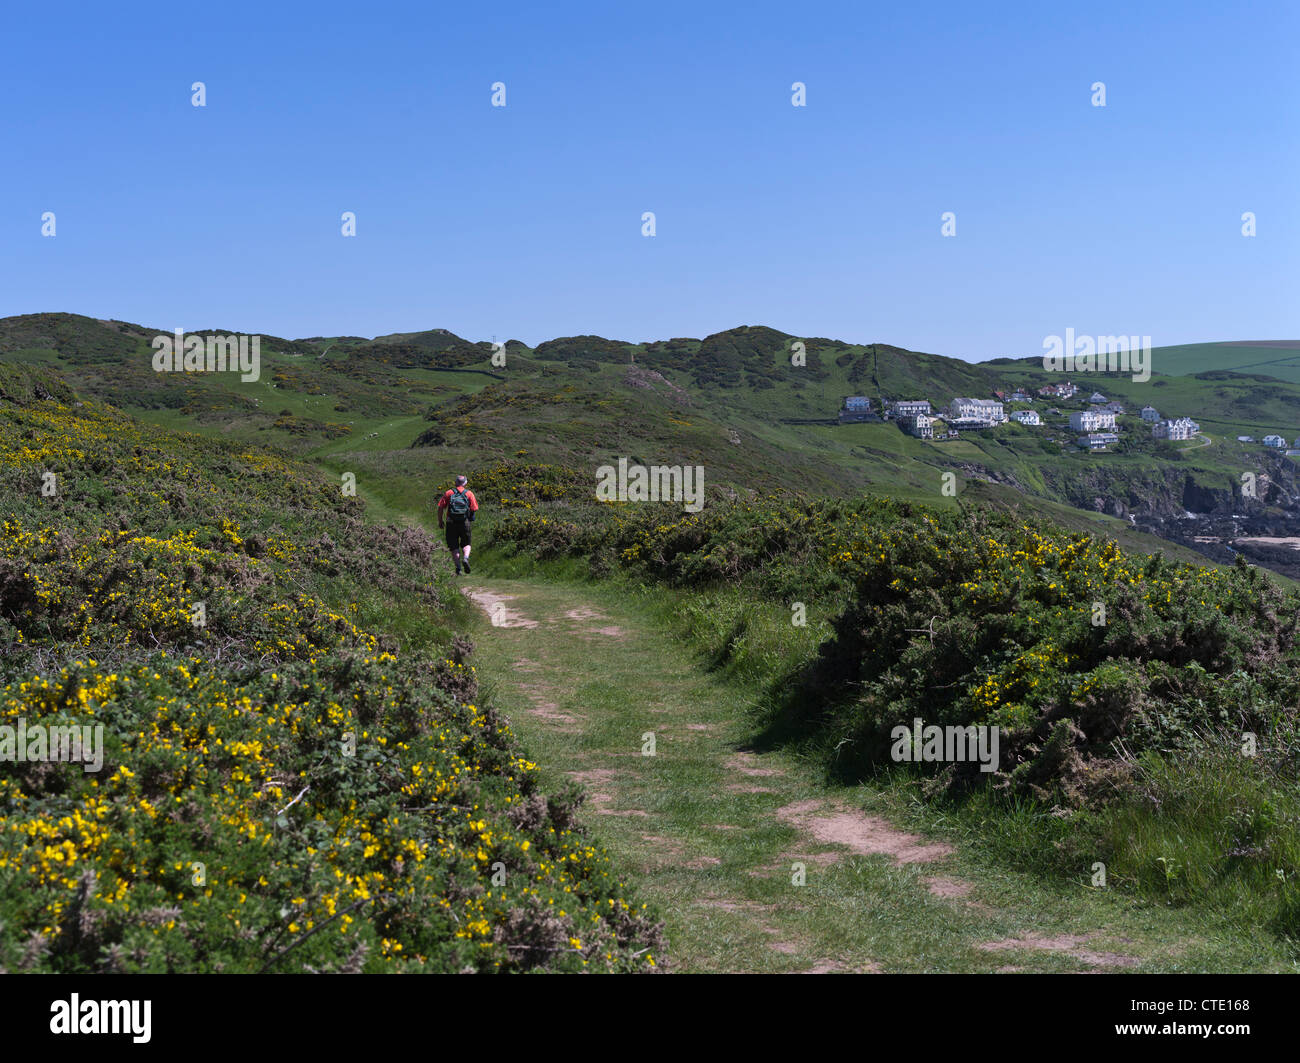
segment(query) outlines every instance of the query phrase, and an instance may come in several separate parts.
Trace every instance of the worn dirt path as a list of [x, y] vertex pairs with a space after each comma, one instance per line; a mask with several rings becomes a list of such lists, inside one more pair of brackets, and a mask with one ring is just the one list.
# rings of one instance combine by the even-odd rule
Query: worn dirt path
[[886, 818], [866, 812], [868, 790], [828, 790], [812, 768], [783, 753], [759, 755], [744, 748], [748, 729], [746, 696], [711, 677], [631, 599], [609, 589], [474, 577], [461, 588], [484, 612], [474, 659], [491, 693], [553, 788], [574, 779], [588, 792], [582, 821], [666, 920], [672, 970], [710, 971], [859, 972], [890, 971], [1073, 971], [1178, 969], [1184, 945], [1166, 946], [1170, 930], [1143, 914], [1008, 879], [1006, 872], [983, 874], [948, 843], [899, 829]]

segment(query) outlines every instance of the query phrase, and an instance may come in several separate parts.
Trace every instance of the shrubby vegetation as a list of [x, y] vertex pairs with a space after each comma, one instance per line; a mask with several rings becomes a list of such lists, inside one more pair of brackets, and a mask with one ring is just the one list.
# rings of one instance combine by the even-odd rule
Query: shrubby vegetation
[[[790, 343], [799, 338], [762, 326], [744, 326], [707, 337], [703, 340], [681, 339], [635, 344], [593, 336], [562, 337], [544, 342], [535, 349], [534, 356], [542, 361], [566, 361], [572, 368], [595, 362], [626, 364], [633, 352], [642, 367], [661, 370], [675, 369], [690, 373], [694, 384], [701, 387], [738, 388], [744, 386], [770, 388], [790, 378]], [[806, 363], [799, 367], [799, 375], [822, 381], [828, 375], [821, 362], [820, 352], [840, 349], [835, 341], [819, 338], [804, 340]]]
[[[1300, 734], [1300, 655], [1296, 627], [1300, 599], [1243, 562], [1225, 571], [1126, 554], [1112, 542], [976, 507], [954, 512], [874, 498], [845, 503], [779, 495], [710, 506], [695, 516], [666, 505], [541, 501], [547, 474], [520, 468], [520, 505], [493, 526], [494, 542], [537, 559], [582, 557], [595, 575], [615, 573], [683, 589], [680, 610], [693, 637], [733, 676], [764, 684], [760, 743], [795, 743], [821, 752], [829, 771], [844, 781], [906, 776], [926, 795], [973, 818], [996, 815], [1018, 824], [1003, 840], [1011, 857], [1076, 877], [1095, 859], [1109, 864], [1112, 883], [1176, 900], [1250, 896], [1252, 916], [1300, 939]], [[918, 719], [940, 725], [998, 725], [1001, 734], [1000, 771], [983, 775], [975, 763], [896, 766], [890, 758], [892, 728]], [[791, 623], [802, 608], [807, 626]]]
[[[360, 500], [342, 495], [338, 483], [264, 452], [141, 425], [106, 407], [78, 401], [54, 375], [0, 366], [0, 725], [102, 724], [105, 740], [103, 771], [65, 763], [0, 761], [0, 968], [12, 971], [398, 971], [649, 970], [662, 963], [660, 930], [575, 821], [576, 793], [546, 794], [508, 727], [480, 695], [467, 643], [453, 634], [461, 604], [434, 569], [434, 543], [422, 530], [365, 525]], [[54, 473], [57, 494], [42, 495], [46, 473]]]

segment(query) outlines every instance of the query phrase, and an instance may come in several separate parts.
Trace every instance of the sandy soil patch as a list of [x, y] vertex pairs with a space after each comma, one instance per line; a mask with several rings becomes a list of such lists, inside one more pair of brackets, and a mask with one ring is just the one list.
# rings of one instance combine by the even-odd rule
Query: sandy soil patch
[[660, 851], [673, 855], [684, 855], [684, 850], [681, 844], [678, 840], [662, 836], [646, 835], [642, 835], [643, 841], [655, 844]]
[[823, 851], [809, 854], [785, 854], [777, 865], [760, 869], [752, 869], [747, 873], [752, 877], [767, 879], [779, 876], [791, 876], [793, 872], [793, 865], [797, 863], [803, 864], [806, 868], [825, 868], [835, 863], [841, 854], [835, 851]]
[[570, 771], [565, 773], [582, 785], [587, 792], [588, 800], [592, 805], [612, 800], [612, 794], [603, 788], [614, 780], [616, 773], [613, 769], [595, 768], [581, 771]]
[[934, 876], [923, 879], [928, 890], [934, 895], [942, 898], [953, 899], [965, 898], [974, 890], [971, 883], [956, 879], [940, 876]]
[[628, 817], [648, 817], [648, 812], [632, 809], [615, 810], [608, 807], [613, 800], [613, 795], [608, 788], [618, 774], [613, 769], [595, 768], [581, 771], [570, 771], [565, 774], [581, 784], [586, 792], [588, 805], [595, 814]]
[[1091, 966], [1108, 967], [1135, 967], [1141, 962], [1138, 958], [1111, 952], [1101, 952], [1082, 947], [1097, 934], [1048, 936], [1035, 932], [1028, 932], [1019, 937], [981, 943], [976, 946], [983, 951], [999, 951], [1019, 949], [1062, 953]]
[[531, 702], [531, 706], [525, 710], [532, 716], [560, 725], [559, 729], [569, 732], [576, 731], [580, 721], [578, 717], [560, 710], [557, 703], [548, 699], [546, 695], [549, 691], [548, 687], [535, 684], [522, 684], [520, 688], [527, 696]]
[[518, 612], [507, 607], [504, 603], [515, 600], [516, 596], [499, 594], [486, 590], [461, 589], [465, 594], [485, 611], [494, 627], [510, 627], [535, 628], [539, 626], [537, 621], [523, 616]]
[[799, 973], [809, 974], [857, 973], [862, 974], [879, 973], [881, 969], [879, 965], [873, 961], [861, 962], [854, 970], [839, 961], [829, 960], [822, 960], [814, 963], [812, 967]]
[[576, 732], [578, 720], [572, 715], [559, 710], [555, 703], [546, 701], [538, 701], [526, 710], [532, 716], [560, 725], [560, 730]]
[[782, 821], [810, 834], [820, 842], [844, 845], [852, 852], [861, 855], [887, 855], [898, 865], [939, 861], [952, 853], [950, 846], [899, 830], [883, 819], [852, 809], [832, 806], [828, 809], [823, 802], [812, 800], [790, 804], [778, 810], [777, 815]]
[[721, 862], [720, 858], [709, 856], [700, 856], [685, 862], [683, 866], [689, 869], [702, 869], [708, 867], [719, 866]]
[[[608, 619], [606, 615], [586, 606], [582, 606], [567, 611], [563, 614], [565, 619], [581, 623], [588, 621], [599, 621]], [[625, 630], [616, 625], [607, 625], [602, 627], [585, 627], [581, 633], [584, 638], [590, 635], [599, 635], [623, 640], [625, 636]]]

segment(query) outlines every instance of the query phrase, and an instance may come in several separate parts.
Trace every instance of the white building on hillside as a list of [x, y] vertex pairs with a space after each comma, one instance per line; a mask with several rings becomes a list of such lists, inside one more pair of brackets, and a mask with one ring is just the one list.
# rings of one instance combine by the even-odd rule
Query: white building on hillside
[[1116, 429], [1116, 415], [1112, 412], [1101, 410], [1094, 409], [1070, 413], [1070, 426], [1072, 430], [1086, 433], [1090, 433], [1103, 429]]
[[1188, 418], [1184, 417], [1172, 420], [1162, 420], [1153, 426], [1152, 430], [1153, 438], [1159, 439], [1178, 440], [1190, 439], [1199, 433], [1199, 424]]
[[1286, 441], [1282, 436], [1274, 434], [1264, 436], [1262, 441], [1264, 445], [1281, 449], [1286, 447]]
[[1144, 422], [1153, 423], [1158, 423], [1161, 418], [1156, 408], [1150, 405], [1143, 407], [1140, 413], [1141, 418]]
[[1014, 420], [1023, 425], [1028, 425], [1037, 426], [1041, 425], [1041, 419], [1039, 413], [1033, 410], [1022, 410], [1010, 413], [1010, 419]]
[[927, 400], [898, 400], [887, 403], [887, 408], [890, 414], [896, 418], [913, 417], [919, 415], [931, 415], [931, 403]]
[[932, 439], [934, 434], [933, 425], [936, 419], [923, 413], [918, 413], [914, 415], [899, 418], [897, 423], [909, 434], [922, 439]]
[[1000, 401], [979, 399], [966, 397], [955, 397], [950, 404], [950, 414], [953, 419], [958, 420], [978, 421], [991, 425], [1003, 423], [1006, 419], [1003, 409], [1003, 405]]

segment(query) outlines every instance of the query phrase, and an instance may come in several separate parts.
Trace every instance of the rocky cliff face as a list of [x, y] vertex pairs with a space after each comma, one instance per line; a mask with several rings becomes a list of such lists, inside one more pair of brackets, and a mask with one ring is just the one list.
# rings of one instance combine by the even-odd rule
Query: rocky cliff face
[[1190, 514], [1211, 519], [1236, 515], [1255, 517], [1291, 515], [1300, 520], [1300, 478], [1297, 465], [1278, 455], [1263, 455], [1259, 468], [1250, 471], [1254, 477], [1253, 492], [1245, 482], [1218, 471], [1197, 468], [1185, 469], [1173, 466], [1145, 474], [1100, 464], [1081, 474], [1053, 475], [1049, 470], [1045, 476], [1056, 494], [1075, 506], [1141, 522], [1179, 520]]
[[1127, 469], [1099, 464], [1080, 475], [1048, 477], [1051, 488], [1072, 505], [1130, 521], [1138, 529], [1187, 546], [1217, 562], [1229, 563], [1240, 553], [1254, 563], [1300, 579], [1300, 551], [1288, 544], [1240, 542], [1241, 538], [1294, 538], [1300, 542], [1300, 468], [1280, 454], [1262, 454], [1257, 468], [1250, 470], [1254, 483], [1212, 469], [1172, 466], [1143, 475]]

